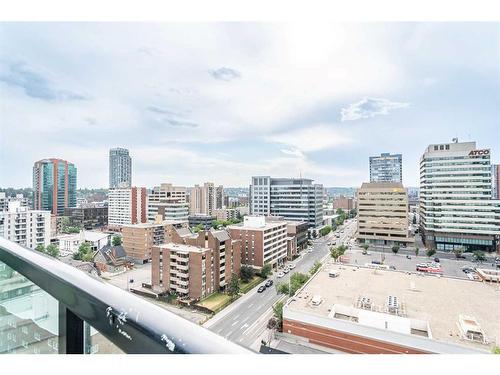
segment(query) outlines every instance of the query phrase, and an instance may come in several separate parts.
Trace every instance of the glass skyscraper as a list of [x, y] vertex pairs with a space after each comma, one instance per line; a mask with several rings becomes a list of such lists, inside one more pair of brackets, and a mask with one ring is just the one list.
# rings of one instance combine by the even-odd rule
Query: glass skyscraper
[[131, 187], [131, 173], [132, 163], [131, 158], [129, 154], [129, 150], [122, 148], [114, 148], [109, 150], [109, 188], [126, 187]]
[[47, 210], [57, 215], [63, 215], [65, 207], [76, 207], [77, 170], [74, 164], [61, 159], [44, 159], [34, 163], [33, 171], [34, 209], [39, 210]]
[[379, 156], [369, 157], [370, 165], [370, 182], [402, 182], [402, 155], [400, 154], [391, 155], [390, 153], [383, 153]]

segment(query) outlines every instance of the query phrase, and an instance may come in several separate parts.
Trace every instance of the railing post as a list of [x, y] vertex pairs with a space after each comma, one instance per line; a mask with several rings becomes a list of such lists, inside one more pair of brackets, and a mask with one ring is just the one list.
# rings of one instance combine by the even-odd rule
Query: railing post
[[84, 321], [81, 319], [65, 306], [61, 303], [59, 303], [59, 354], [84, 354]]

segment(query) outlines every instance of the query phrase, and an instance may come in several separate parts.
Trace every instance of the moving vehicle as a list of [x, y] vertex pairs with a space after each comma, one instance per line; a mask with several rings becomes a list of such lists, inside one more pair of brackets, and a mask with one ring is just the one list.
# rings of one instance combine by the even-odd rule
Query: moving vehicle
[[273, 280], [267, 280], [265, 284], [266, 287], [269, 287], [273, 285]]
[[416, 265], [416, 270], [422, 272], [438, 274], [442, 274], [442, 269], [440, 265], [436, 263], [421, 263]]
[[285, 276], [286, 275], [282, 272], [278, 272], [277, 275], [278, 278], [281, 278]]
[[434, 262], [439, 263], [440, 261], [440, 259], [436, 257], [434, 258]]
[[257, 291], [259, 293], [261, 293], [266, 290], [266, 286], [263, 285], [259, 287]]
[[406, 255], [407, 260], [408, 259], [411, 259], [411, 256], [410, 255]]

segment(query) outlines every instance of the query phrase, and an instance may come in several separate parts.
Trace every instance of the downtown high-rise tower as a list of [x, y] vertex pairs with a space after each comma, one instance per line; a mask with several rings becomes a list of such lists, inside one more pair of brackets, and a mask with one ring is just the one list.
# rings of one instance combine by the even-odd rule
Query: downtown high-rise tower
[[132, 171], [132, 161], [128, 150], [123, 148], [112, 148], [109, 152], [109, 188], [126, 187], [131, 187]]

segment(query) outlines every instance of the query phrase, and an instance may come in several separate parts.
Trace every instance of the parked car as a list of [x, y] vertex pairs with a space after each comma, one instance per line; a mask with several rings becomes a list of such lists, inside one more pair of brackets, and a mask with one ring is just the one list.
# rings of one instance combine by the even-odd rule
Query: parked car
[[266, 290], [266, 286], [263, 285], [259, 287], [257, 291], [259, 293], [261, 293]]
[[293, 269], [297, 266], [295, 264], [291, 264], [288, 266], [289, 270]]
[[436, 257], [434, 258], [434, 262], [439, 263], [440, 261], [440, 259]]
[[459, 259], [467, 259], [465, 255], [463, 254], [457, 254], [456, 258], [457, 257]]
[[281, 272], [278, 272], [277, 275], [278, 278], [281, 278], [285, 276], [285, 273]]
[[410, 255], [406, 255], [407, 260], [408, 259], [411, 259], [411, 256]]
[[368, 254], [366, 250], [363, 250], [362, 253], [363, 255], [367, 255]]
[[396, 267], [392, 265], [391, 266], [390, 264], [389, 269], [394, 270], [396, 270]]
[[378, 265], [382, 264], [382, 262], [377, 260], [372, 260], [371, 263], [374, 264], [378, 264]]
[[284, 268], [282, 271], [282, 273], [286, 274], [290, 271], [289, 270], [288, 268]]
[[267, 280], [265, 284], [266, 287], [271, 287], [273, 284], [273, 280]]

